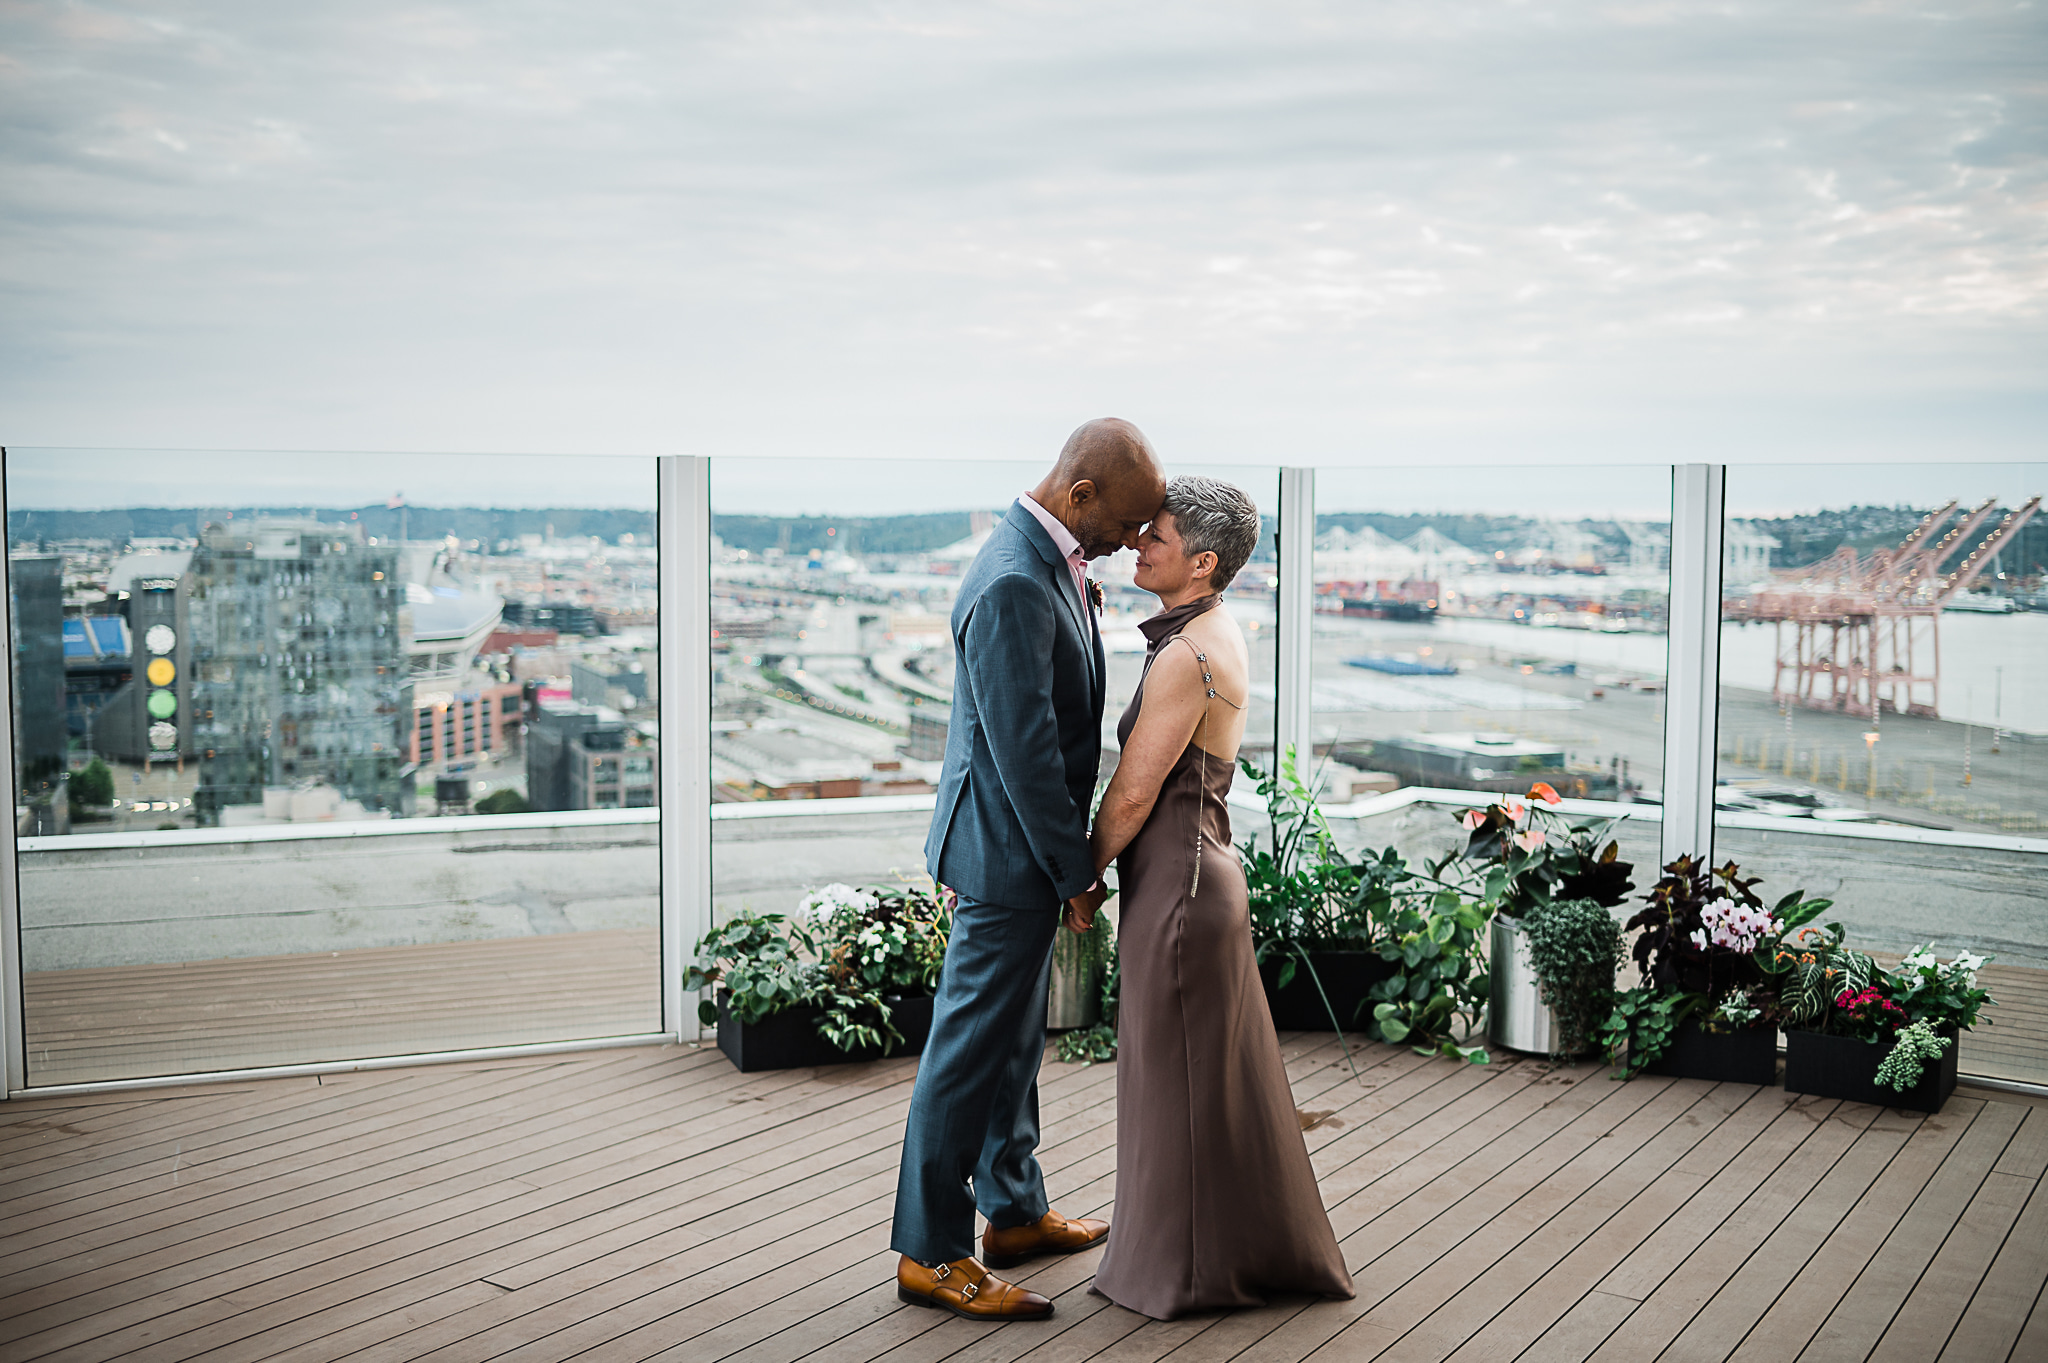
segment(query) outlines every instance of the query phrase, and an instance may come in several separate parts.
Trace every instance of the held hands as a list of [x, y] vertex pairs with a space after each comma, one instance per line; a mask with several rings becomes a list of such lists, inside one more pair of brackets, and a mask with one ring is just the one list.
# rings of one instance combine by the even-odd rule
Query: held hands
[[1067, 901], [1064, 917], [1064, 924], [1075, 933], [1085, 933], [1091, 930], [1097, 913], [1110, 894], [1099, 878], [1089, 889]]

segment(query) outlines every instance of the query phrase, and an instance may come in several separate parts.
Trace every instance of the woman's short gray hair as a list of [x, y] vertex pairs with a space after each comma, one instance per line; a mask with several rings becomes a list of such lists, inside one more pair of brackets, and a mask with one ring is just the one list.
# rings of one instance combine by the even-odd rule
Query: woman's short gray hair
[[1194, 475], [1173, 478], [1168, 484], [1161, 513], [1172, 516], [1186, 556], [1212, 551], [1218, 559], [1210, 580], [1211, 590], [1220, 591], [1228, 587], [1258, 544], [1262, 527], [1257, 506], [1241, 489], [1219, 480]]

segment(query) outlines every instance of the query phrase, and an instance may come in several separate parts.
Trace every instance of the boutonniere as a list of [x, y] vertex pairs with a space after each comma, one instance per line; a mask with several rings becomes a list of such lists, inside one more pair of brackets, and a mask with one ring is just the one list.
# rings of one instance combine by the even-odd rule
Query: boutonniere
[[1103, 610], [1105, 598], [1104, 587], [1100, 581], [1092, 578], [1087, 580], [1087, 591], [1088, 599], [1093, 610], [1098, 614]]

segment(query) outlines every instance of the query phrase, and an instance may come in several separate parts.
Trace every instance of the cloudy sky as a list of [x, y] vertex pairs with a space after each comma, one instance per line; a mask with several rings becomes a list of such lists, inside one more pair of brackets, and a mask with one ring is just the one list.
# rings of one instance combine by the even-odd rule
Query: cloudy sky
[[2041, 3], [1316, 4], [904, 3], [300, 5], [165, 2], [0, 4], [0, 434], [9, 446], [812, 455], [1039, 461], [1083, 417], [1114, 411], [1139, 421], [1171, 459], [1209, 464], [2038, 459], [2048, 408], [2048, 16]]

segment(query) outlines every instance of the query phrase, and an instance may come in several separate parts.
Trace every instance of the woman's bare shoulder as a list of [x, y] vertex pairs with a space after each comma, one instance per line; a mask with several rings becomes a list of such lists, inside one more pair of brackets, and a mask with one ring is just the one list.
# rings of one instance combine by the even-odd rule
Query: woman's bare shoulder
[[1228, 649], [1228, 655], [1241, 658], [1247, 655], [1247, 646], [1242, 625], [1226, 610], [1220, 606], [1197, 617], [1189, 623], [1182, 633], [1204, 653]]

